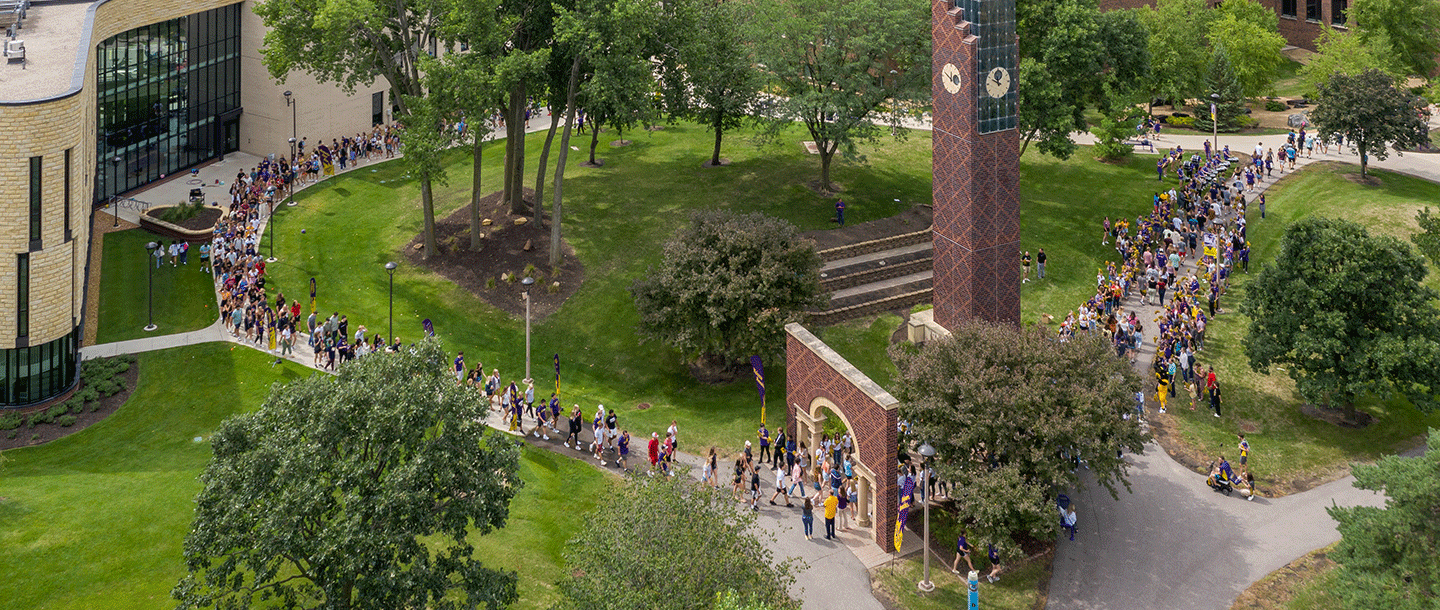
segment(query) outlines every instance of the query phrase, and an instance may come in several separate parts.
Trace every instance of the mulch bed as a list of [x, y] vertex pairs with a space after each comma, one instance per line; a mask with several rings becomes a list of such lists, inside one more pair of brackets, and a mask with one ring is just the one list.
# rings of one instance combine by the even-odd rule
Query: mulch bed
[[[76, 422], [68, 427], [62, 427], [56, 423], [38, 424], [33, 428], [22, 426], [15, 430], [3, 432], [0, 436], [0, 450], [4, 450], [39, 445], [76, 433], [108, 417], [127, 401], [137, 384], [140, 364], [136, 361], [131, 363], [128, 369], [119, 376], [123, 381], [124, 388], [112, 396], [100, 398], [96, 401], [86, 405], [86, 411], [82, 414], [75, 414]], [[12, 432], [17, 433], [15, 438], [5, 438]], [[32, 441], [32, 436], [38, 437]]]
[[[212, 228], [222, 218], [223, 212], [219, 207], [207, 207], [202, 209], [193, 217], [177, 222], [170, 223], [188, 230], [203, 230]], [[148, 210], [144, 213], [152, 218], [162, 220], [161, 213], [169, 208], [159, 208], [152, 210]]]
[[[480, 203], [480, 218], [492, 223], [482, 227], [483, 236], [481, 250], [470, 251], [470, 210], [466, 205], [445, 218], [436, 220], [437, 254], [429, 260], [423, 260], [423, 234], [418, 234], [404, 247], [403, 254], [412, 264], [438, 273], [496, 308], [516, 316], [524, 316], [523, 286], [519, 280], [501, 281], [502, 273], [523, 279], [526, 266], [534, 265], [536, 281], [530, 291], [532, 320], [541, 320], [556, 312], [564, 302], [582, 286], [584, 269], [571, 246], [561, 239], [562, 265], [556, 270], [549, 266], [550, 216], [547, 211], [543, 228], [529, 222], [515, 225], [516, 215], [510, 214], [508, 202], [500, 201], [500, 192], [485, 196]], [[533, 202], [533, 190], [524, 189], [525, 201]], [[559, 288], [552, 292], [553, 282], [559, 282]], [[487, 287], [488, 280], [494, 280], [494, 287]], [[528, 242], [530, 250], [523, 249]]]

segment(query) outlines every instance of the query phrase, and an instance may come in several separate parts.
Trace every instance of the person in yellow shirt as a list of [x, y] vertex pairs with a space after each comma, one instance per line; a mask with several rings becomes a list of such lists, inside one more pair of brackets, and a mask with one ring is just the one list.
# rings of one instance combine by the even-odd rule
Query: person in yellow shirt
[[835, 522], [837, 514], [838, 504], [838, 498], [832, 491], [823, 502], [826, 532], [825, 536], [826, 540], [835, 538]]
[[1157, 381], [1155, 393], [1156, 399], [1160, 406], [1160, 413], [1165, 413], [1167, 405], [1167, 397], [1169, 386], [1169, 379], [1167, 375], [1161, 374], [1157, 374]]

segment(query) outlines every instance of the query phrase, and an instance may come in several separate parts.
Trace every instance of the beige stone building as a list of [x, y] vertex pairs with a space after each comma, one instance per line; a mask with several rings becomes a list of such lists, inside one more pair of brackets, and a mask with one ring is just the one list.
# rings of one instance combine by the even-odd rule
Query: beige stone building
[[280, 84], [267, 73], [259, 58], [265, 29], [247, 0], [101, 0], [92, 2], [33, 0], [21, 20], [15, 11], [0, 11], [5, 56], [0, 64], [0, 408], [34, 405], [65, 397], [78, 380], [78, 353], [81, 346], [91, 213], [118, 195], [127, 195], [237, 150], [257, 155], [288, 152], [291, 136], [314, 141], [352, 135], [389, 119], [389, 94], [383, 80], [352, 95], [302, 74], [291, 74]]

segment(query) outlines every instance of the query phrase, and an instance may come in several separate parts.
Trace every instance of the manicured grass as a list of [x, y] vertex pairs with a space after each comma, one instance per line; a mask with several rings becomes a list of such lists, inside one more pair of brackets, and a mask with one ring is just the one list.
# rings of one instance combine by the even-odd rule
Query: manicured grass
[[891, 335], [899, 328], [903, 321], [897, 314], [884, 314], [879, 316], [846, 321], [835, 325], [819, 329], [819, 335], [830, 347], [880, 385], [888, 389], [893, 389], [892, 380], [898, 372], [887, 352]]
[[138, 229], [105, 234], [99, 300], [99, 313], [97, 343], [103, 343], [190, 331], [206, 327], [218, 318], [211, 276], [200, 271], [198, 249], [193, 247], [189, 254], [190, 264], [172, 268], [167, 254], [163, 266], [153, 270], [154, 292], [154, 319], [158, 329], [148, 332], [142, 330], [149, 320], [148, 265], [153, 267], [153, 260], [145, 248], [147, 242], [160, 239], [157, 235]]
[[[920, 592], [916, 585], [924, 576], [922, 559], [916, 555], [876, 569], [874, 573], [882, 589], [896, 599], [899, 607], [908, 610], [949, 610], [968, 607], [968, 582], [950, 571], [948, 565], [940, 565], [936, 558], [931, 559], [931, 580], [935, 585], [935, 590], [928, 593]], [[1044, 560], [1027, 563], [1002, 574], [1000, 581], [992, 584], [985, 580], [990, 565], [981, 551], [973, 559], [979, 572], [979, 607], [988, 610], [1030, 610], [1036, 607], [1039, 596], [1039, 583], [1050, 576]], [[967, 569], [962, 561], [961, 570]]]
[[[0, 598], [7, 609], [173, 609], [168, 593], [183, 573], [182, 544], [192, 518], [192, 502], [200, 487], [197, 477], [211, 458], [208, 442], [194, 442], [195, 436], [207, 439], [225, 417], [259, 407], [273, 382], [289, 382], [314, 372], [289, 362], [273, 368], [263, 353], [225, 344], [208, 344], [142, 354], [139, 386], [128, 402], [113, 416], [87, 430], [40, 447], [10, 451], [0, 488], [0, 522], [0, 569], [11, 576], [0, 581]], [[562, 544], [584, 524], [575, 517], [593, 508], [613, 480], [587, 464], [528, 447], [522, 453], [520, 474], [525, 484], [512, 503], [508, 526], [474, 542], [477, 554], [487, 565], [519, 571], [521, 598], [515, 608], [546, 608], [558, 601], [552, 584], [560, 577]]]
[[1306, 93], [1304, 84], [1299, 74], [1299, 70], [1303, 66], [1300, 62], [1287, 58], [1281, 66], [1274, 84], [1274, 95], [1284, 97], [1301, 97]]
[[[712, 136], [700, 126], [679, 125], [633, 135], [634, 145], [610, 149], [602, 136], [603, 169], [579, 167], [586, 156], [572, 153], [566, 179], [564, 233], [587, 269], [583, 286], [558, 313], [533, 325], [533, 365], [542, 397], [551, 380], [550, 356], [558, 352], [562, 361], [563, 400], [593, 409], [595, 402], [618, 409], [621, 425], [643, 436], [678, 419], [682, 445], [734, 447], [752, 434], [759, 417], [758, 398], [748, 373], [729, 385], [707, 386], [694, 381], [677, 352], [656, 343], [640, 344], [635, 329], [638, 318], [627, 286], [659, 260], [662, 242], [686, 221], [691, 210], [714, 208], [763, 212], [789, 220], [803, 230], [826, 228], [833, 213], [833, 198], [817, 196], [802, 185], [818, 175], [818, 159], [803, 152], [799, 129], [775, 144], [755, 144], [746, 133], [728, 136], [724, 155], [733, 163], [724, 169], [701, 169]], [[401, 265], [395, 276], [395, 329], [405, 341], [419, 336], [421, 319], [430, 318], [448, 350], [465, 350], [468, 361], [499, 369], [506, 380], [523, 377], [524, 323], [493, 308], [454, 284], [405, 263], [397, 251], [420, 230], [417, 188], [399, 161], [351, 172], [299, 194], [300, 206], [281, 210], [276, 251], [281, 261], [270, 266], [277, 285], [288, 295], [308, 295], [308, 278], [317, 278], [321, 312], [341, 311], [356, 325], [384, 330], [388, 308], [385, 262], [393, 260]], [[903, 142], [861, 147], [869, 163], [837, 162], [832, 177], [846, 187], [845, 198], [855, 223], [889, 216], [930, 198], [930, 150], [928, 133], [916, 132]], [[437, 217], [467, 203], [471, 176], [469, 157], [457, 152], [449, 156], [449, 186], [437, 189]], [[501, 148], [486, 151], [485, 183], [499, 189]], [[783, 405], [784, 383], [770, 383], [768, 404]], [[779, 362], [767, 362], [767, 377], [778, 380], [785, 378]], [[531, 134], [527, 149], [533, 153], [543, 145], [543, 134]], [[531, 178], [539, 155], [529, 155]], [[654, 407], [643, 411], [634, 409], [642, 401]], [[492, 269], [491, 275], [520, 269]]]
[[[1379, 186], [1363, 186], [1346, 178], [1358, 174], [1358, 166], [1319, 163], [1278, 183], [1268, 193], [1267, 219], [1259, 219], [1258, 209], [1251, 209], [1248, 235], [1253, 249], [1251, 274], [1237, 273], [1235, 283], [1222, 305], [1225, 312], [1209, 327], [1207, 344], [1199, 360], [1204, 365], [1214, 364], [1225, 389], [1225, 418], [1215, 419], [1203, 409], [1173, 408], [1171, 412], [1187, 445], [1209, 452], [1224, 452], [1233, 459], [1238, 428], [1244, 426], [1253, 449], [1250, 466], [1262, 488], [1329, 476], [1346, 469], [1351, 461], [1372, 460], [1402, 448], [1429, 426], [1440, 426], [1440, 414], [1424, 417], [1406, 401], [1368, 397], [1358, 404], [1377, 419], [1364, 430], [1343, 429], [1305, 416], [1298, 409], [1303, 402], [1285, 371], [1272, 370], [1269, 376], [1252, 372], [1240, 344], [1249, 321], [1237, 311], [1247, 283], [1267, 261], [1274, 261], [1284, 229], [1293, 221], [1309, 215], [1344, 218], [1361, 223], [1375, 233], [1392, 235], [1405, 241], [1416, 229], [1415, 212], [1426, 205], [1440, 208], [1440, 190], [1433, 183], [1389, 172], [1373, 172], [1383, 183]], [[1440, 277], [1432, 266], [1427, 285], [1440, 288]]]

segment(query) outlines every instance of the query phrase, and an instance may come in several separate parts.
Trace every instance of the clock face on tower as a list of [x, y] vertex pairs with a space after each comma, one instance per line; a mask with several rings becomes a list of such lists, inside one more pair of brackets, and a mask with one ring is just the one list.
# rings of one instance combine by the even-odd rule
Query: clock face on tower
[[1009, 92], [1010, 86], [1010, 76], [1008, 71], [1004, 67], [996, 66], [988, 73], [985, 84], [985, 92], [992, 98], [1002, 98]]
[[953, 95], [959, 92], [962, 87], [962, 78], [959, 69], [952, 63], [946, 63], [942, 68], [941, 76], [943, 85], [947, 92]]
[[951, 0], [971, 24], [971, 31], [976, 37], [974, 77], [972, 92], [976, 101], [975, 105], [977, 130], [982, 135], [1016, 128], [1016, 110], [1017, 94], [1014, 80], [1018, 66], [1018, 44], [1016, 36], [1015, 0]]

